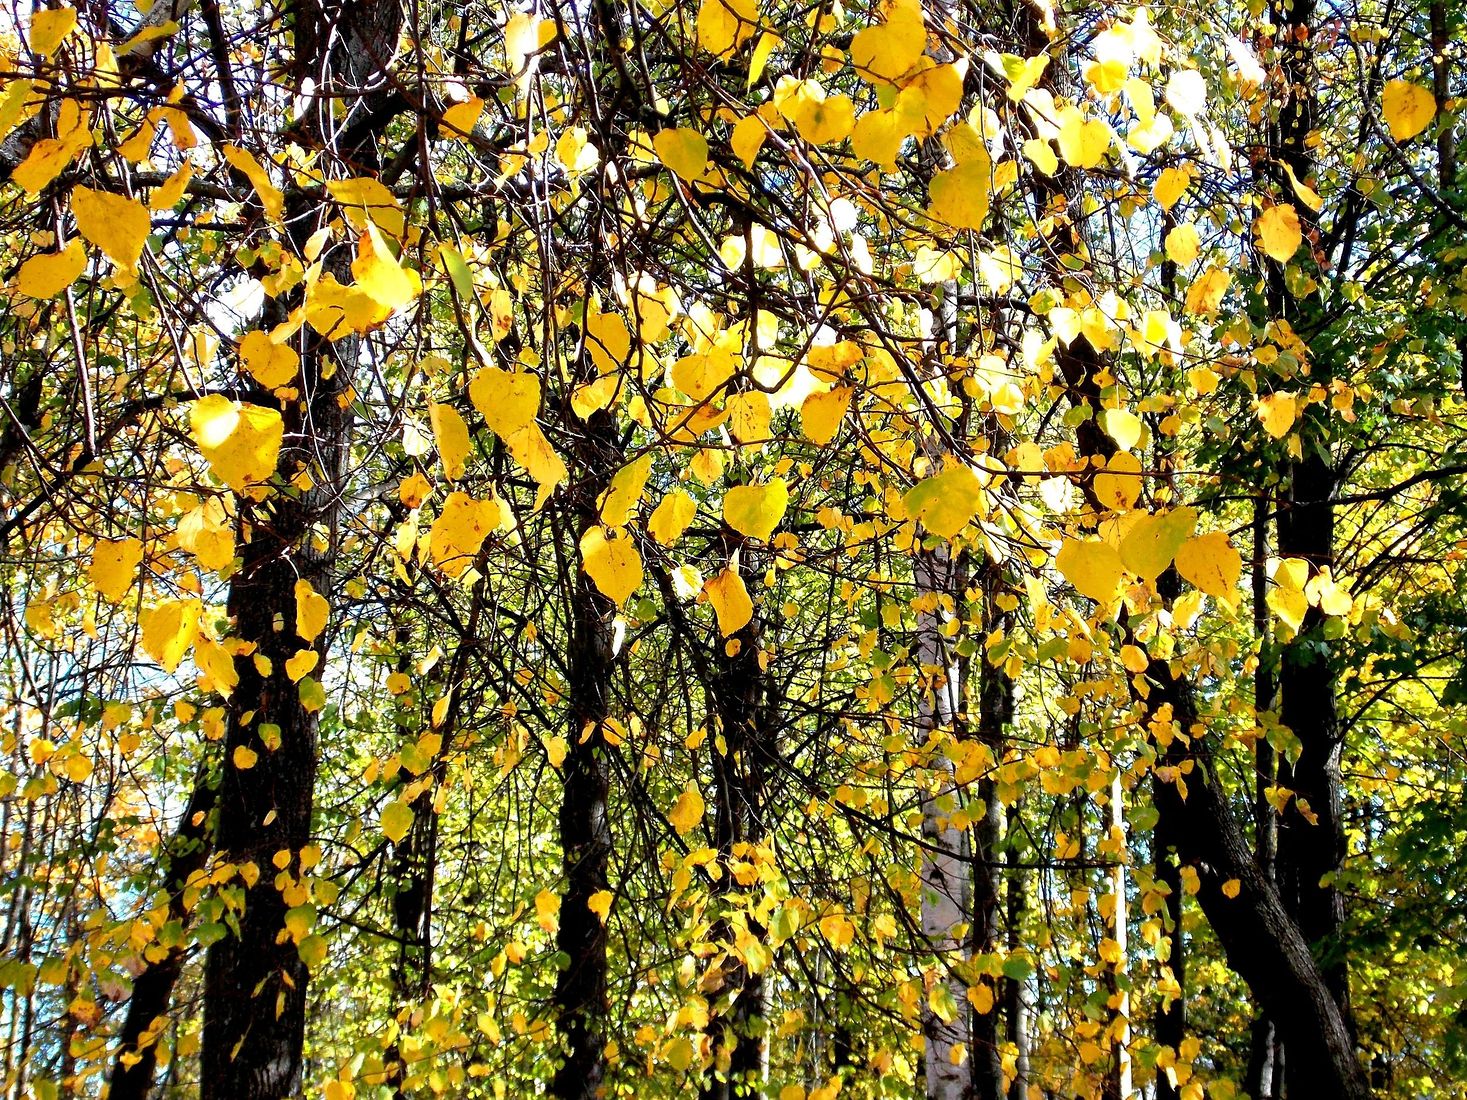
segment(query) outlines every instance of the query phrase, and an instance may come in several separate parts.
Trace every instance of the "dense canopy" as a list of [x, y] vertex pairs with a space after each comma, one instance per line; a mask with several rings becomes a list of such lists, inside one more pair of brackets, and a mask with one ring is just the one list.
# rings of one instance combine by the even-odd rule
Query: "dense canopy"
[[1467, 182], [1458, 163], [1467, 10], [1455, 0], [1184, 0], [1151, 8], [1095, 0], [540, 0], [279, 0], [35, 1], [0, 15], [0, 1079], [14, 1098], [696, 1097], [1159, 1100], [1461, 1097], [1467, 1075]]

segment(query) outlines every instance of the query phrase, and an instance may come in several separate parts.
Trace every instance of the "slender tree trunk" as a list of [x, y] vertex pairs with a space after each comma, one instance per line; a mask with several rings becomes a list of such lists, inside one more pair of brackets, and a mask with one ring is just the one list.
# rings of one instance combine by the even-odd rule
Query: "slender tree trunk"
[[[292, 938], [282, 935], [289, 903], [284, 889], [302, 876], [298, 854], [311, 838], [318, 717], [285, 674], [286, 661], [308, 644], [296, 633], [297, 585], [306, 584], [323, 597], [331, 591], [338, 504], [346, 487], [351, 415], [342, 397], [349, 389], [360, 343], [352, 336], [330, 344], [307, 327], [299, 335], [301, 398], [284, 406], [285, 435], [276, 474], [286, 484], [305, 471], [312, 481], [309, 490], [272, 493], [264, 502], [239, 501], [241, 564], [231, 581], [227, 606], [238, 637], [256, 648], [236, 658], [237, 685], [230, 701], [216, 840], [221, 856], [241, 869], [242, 910], [237, 913], [237, 930], [211, 945], [206, 960], [201, 1089], [202, 1100], [275, 1100], [301, 1093], [308, 972]], [[340, 115], [329, 92], [319, 95], [301, 125], [315, 141], [359, 175], [375, 140], [370, 128], [349, 125], [365, 110], [395, 52], [403, 14], [396, 0], [369, 0], [329, 11], [307, 0], [294, 6], [297, 78], [319, 89], [345, 88], [355, 98]], [[300, 251], [327, 216], [319, 202], [292, 188], [285, 198], [289, 243]], [[349, 280], [350, 244], [332, 246], [324, 261], [345, 282]], [[360, 133], [357, 144], [341, 148], [337, 134]], [[324, 654], [329, 628], [309, 644]], [[312, 535], [317, 528], [328, 532], [323, 550]], [[273, 860], [282, 850], [290, 856], [282, 869]], [[261, 405], [274, 402], [263, 390], [254, 397]], [[252, 767], [237, 765], [253, 754]]]
[[[1009, 1085], [1008, 1100], [1028, 1100], [1030, 1056], [1030, 1036], [1029, 1023], [1033, 999], [1026, 982], [1011, 978], [1005, 980], [1005, 1011], [1008, 1041], [1015, 1050], [1015, 1074]], [[1012, 838], [1007, 845], [1006, 894], [1006, 919], [1008, 930], [1008, 947], [1011, 954], [1022, 946], [1022, 920], [1027, 903], [1026, 870], [1018, 867], [1014, 844]], [[1013, 806], [1007, 814], [1006, 831], [1011, 839], [1018, 823], [1019, 809]]]
[[[160, 960], [149, 962], [134, 980], [126, 1016], [118, 1037], [118, 1051], [110, 1077], [108, 1100], [145, 1100], [152, 1090], [157, 1061], [157, 1044], [186, 955], [180, 947], [170, 947]], [[206, 771], [201, 769], [163, 860], [169, 920], [186, 926], [192, 915], [184, 903], [184, 892], [189, 878], [206, 864], [210, 848], [210, 826], [208, 818], [216, 798]]]

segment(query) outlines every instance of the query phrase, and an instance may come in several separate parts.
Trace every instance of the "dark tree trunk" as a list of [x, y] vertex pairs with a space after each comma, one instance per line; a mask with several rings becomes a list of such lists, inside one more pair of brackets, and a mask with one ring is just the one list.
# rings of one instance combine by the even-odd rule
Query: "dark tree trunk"
[[[289, 906], [276, 878], [302, 876], [298, 855], [311, 836], [319, 715], [302, 704], [298, 687], [286, 676], [285, 662], [308, 644], [296, 632], [297, 583], [305, 582], [325, 598], [331, 590], [339, 502], [345, 488], [351, 422], [347, 404], [339, 399], [349, 388], [359, 342], [352, 336], [330, 343], [307, 328], [299, 334], [301, 398], [284, 405], [285, 437], [277, 468], [278, 481], [287, 485], [304, 470], [313, 484], [304, 491], [279, 488], [261, 502], [239, 499], [240, 567], [232, 578], [227, 606], [238, 637], [256, 647], [235, 659], [239, 682], [230, 700], [216, 839], [222, 857], [255, 875], [237, 882], [244, 902], [234, 931], [211, 946], [206, 959], [201, 1091], [202, 1100], [276, 1100], [301, 1093], [308, 971], [292, 938], [281, 935]], [[368, 0], [327, 10], [312, 0], [302, 0], [293, 7], [298, 79], [353, 89], [375, 89], [395, 51], [403, 14], [396, 0]], [[348, 174], [359, 175], [372, 157], [374, 134], [358, 126], [356, 141], [343, 146], [335, 137], [372, 108], [373, 91], [363, 91], [342, 117], [333, 116], [334, 98], [322, 95], [300, 125], [327, 152], [328, 171], [340, 163]], [[318, 202], [293, 189], [285, 198], [289, 243], [300, 250], [327, 214]], [[328, 252], [324, 263], [345, 282], [349, 279], [350, 245], [342, 243]], [[236, 767], [234, 754], [242, 748], [254, 754], [253, 767]], [[324, 656], [330, 628], [309, 644]], [[324, 549], [318, 548], [311, 532], [317, 527], [328, 532]], [[290, 855], [284, 868], [277, 868], [273, 858], [283, 850]], [[275, 403], [263, 390], [253, 397], [260, 405]], [[257, 657], [268, 659], [270, 672], [263, 675]]]
[[[180, 947], [169, 948], [163, 958], [149, 963], [134, 980], [127, 1013], [118, 1037], [118, 1056], [113, 1066], [108, 1095], [110, 1100], [145, 1100], [152, 1090], [157, 1060], [158, 1022], [168, 1013], [173, 993], [185, 961], [185, 953]], [[168, 845], [162, 867], [165, 877], [169, 920], [186, 926], [192, 916], [184, 904], [184, 891], [189, 878], [206, 863], [210, 849], [209, 817], [215, 796], [206, 771], [201, 769], [172, 840]]]

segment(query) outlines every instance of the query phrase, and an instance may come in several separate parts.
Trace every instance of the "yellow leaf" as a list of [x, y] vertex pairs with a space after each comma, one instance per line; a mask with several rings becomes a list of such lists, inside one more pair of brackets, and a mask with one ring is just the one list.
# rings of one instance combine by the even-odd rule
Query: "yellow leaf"
[[536, 911], [537, 921], [542, 930], [548, 933], [553, 932], [557, 926], [561, 902], [560, 896], [547, 889], [542, 889], [536, 896], [534, 902]]
[[1176, 226], [1167, 233], [1164, 244], [1166, 255], [1173, 262], [1184, 266], [1193, 262], [1200, 253], [1200, 237], [1195, 224], [1189, 222]]
[[192, 162], [185, 161], [183, 165], [166, 180], [154, 189], [149, 200], [150, 209], [161, 212], [171, 209], [181, 200], [191, 178], [193, 170]]
[[1322, 208], [1323, 201], [1320, 195], [1311, 187], [1299, 179], [1290, 165], [1283, 161], [1278, 161], [1286, 175], [1296, 196], [1307, 207], [1311, 210], [1317, 212]]
[[73, 238], [61, 252], [33, 256], [22, 265], [17, 275], [16, 286], [21, 294], [38, 299], [48, 299], [56, 296], [74, 283], [86, 266], [86, 253], [80, 239]]
[[1302, 242], [1302, 231], [1297, 212], [1293, 206], [1288, 204], [1278, 204], [1264, 211], [1254, 223], [1262, 250], [1271, 258], [1282, 264], [1292, 258]]
[[923, 480], [905, 494], [904, 503], [910, 517], [921, 522], [927, 531], [942, 538], [953, 538], [976, 516], [987, 510], [982, 483], [972, 469], [962, 464], [955, 464], [938, 474]]
[[929, 192], [931, 202], [929, 212], [933, 218], [955, 228], [977, 230], [982, 229], [990, 207], [991, 167], [989, 156], [980, 148], [979, 153], [967, 161], [934, 177], [930, 185]]
[[1139, 515], [1121, 540], [1119, 550], [1120, 558], [1126, 568], [1144, 580], [1153, 581], [1164, 572], [1194, 528], [1197, 517], [1196, 510], [1187, 506], [1151, 515]]
[[608, 918], [614, 896], [610, 890], [603, 890], [593, 893], [587, 900], [587, 906], [600, 920], [604, 924]]
[[343, 286], [329, 273], [308, 288], [305, 306], [307, 321], [316, 332], [334, 341], [352, 333], [365, 333], [381, 325], [392, 315], [392, 308], [380, 302], [359, 286]]
[[1382, 97], [1382, 110], [1392, 138], [1398, 142], [1407, 141], [1424, 131], [1436, 114], [1436, 103], [1433, 93], [1428, 89], [1404, 80], [1391, 80], [1384, 86]]
[[730, 144], [735, 154], [747, 167], [751, 167], [768, 136], [768, 128], [762, 119], [755, 113], [743, 118], [735, 125], [731, 134]]
[[824, 99], [810, 98], [804, 102], [794, 121], [798, 132], [803, 139], [813, 145], [820, 145], [839, 142], [851, 135], [855, 120], [853, 104], [848, 96], [838, 95]]
[[852, 386], [838, 386], [824, 393], [810, 393], [801, 405], [801, 419], [802, 431], [806, 438], [817, 445], [823, 446], [831, 442], [837, 432], [850, 404], [854, 390]]
[[1281, 439], [1290, 432], [1298, 416], [1297, 400], [1295, 395], [1287, 393], [1274, 393], [1260, 399], [1258, 413], [1260, 419], [1266, 432], [1275, 439]]
[[83, 782], [90, 777], [94, 770], [94, 765], [90, 758], [78, 754], [70, 756], [64, 761], [63, 768], [68, 779], [74, 782]]
[[179, 545], [187, 552], [194, 555], [203, 568], [217, 571], [227, 566], [234, 558], [235, 542], [233, 529], [223, 499], [214, 495], [183, 515], [179, 521], [177, 534]]
[[505, 442], [515, 460], [527, 470], [538, 486], [536, 509], [541, 507], [559, 483], [566, 479], [568, 472], [563, 462], [553, 449], [537, 424], [531, 423], [506, 437]]
[[886, 22], [861, 30], [852, 40], [850, 49], [852, 62], [858, 74], [871, 83], [891, 83], [911, 70], [926, 49], [927, 37], [920, 5], [909, 0], [901, 0], [891, 6]]
[[702, 47], [720, 58], [730, 57], [744, 43], [752, 37], [757, 27], [758, 9], [755, 0], [702, 0], [697, 17], [698, 42]]
[[886, 171], [895, 172], [897, 156], [904, 141], [910, 135], [895, 111], [889, 110], [866, 111], [857, 121], [852, 132], [852, 151], [857, 157], [879, 165]]
[[662, 499], [652, 513], [647, 522], [647, 531], [659, 544], [670, 547], [676, 542], [691, 523], [696, 513], [696, 504], [692, 497], [682, 490], [673, 490]]
[[461, 138], [471, 135], [484, 109], [485, 103], [481, 98], [472, 97], [467, 100], [449, 107], [441, 114], [441, 123], [448, 132], [447, 136]]
[[171, 674], [197, 638], [202, 612], [202, 603], [192, 598], [161, 603], [140, 613], [139, 618], [143, 650]]
[[259, 330], [252, 330], [244, 335], [239, 344], [239, 356], [247, 372], [262, 385], [272, 390], [285, 385], [294, 380], [299, 368], [299, 356], [291, 347], [277, 342], [268, 334]]
[[729, 489], [725, 494], [723, 502], [723, 517], [732, 529], [751, 538], [767, 541], [782, 519], [788, 504], [788, 487], [783, 479], [777, 478], [767, 484], [739, 486]]
[[296, 633], [307, 642], [313, 642], [324, 630], [327, 624], [329, 615], [329, 602], [315, 590], [310, 581], [301, 578], [294, 583], [294, 596], [296, 608]]
[[276, 410], [250, 404], [237, 403], [222, 395], [214, 394], [193, 402], [190, 413], [191, 436], [217, 477], [236, 492], [242, 492], [252, 484], [266, 481], [275, 473], [283, 434], [283, 420]]
[[1112, 455], [1107, 464], [1106, 470], [1095, 477], [1094, 486], [1096, 496], [1103, 507], [1119, 511], [1129, 510], [1139, 497], [1141, 489], [1141, 462], [1133, 455], [1123, 451]]
[[431, 526], [429, 536], [429, 550], [432, 563], [452, 578], [460, 576], [468, 569], [487, 535], [500, 524], [501, 510], [496, 500], [477, 500], [461, 492], [452, 492], [445, 500], [439, 516]]
[[739, 631], [751, 621], [753, 613], [753, 605], [742, 578], [735, 568], [725, 568], [721, 573], [705, 582], [704, 591], [714, 608], [721, 636], [727, 637]]
[[258, 754], [248, 747], [240, 744], [232, 752], [232, 762], [235, 768], [242, 771], [249, 770], [257, 763]]
[[326, 187], [332, 198], [342, 205], [348, 221], [357, 232], [361, 231], [369, 220], [383, 232], [396, 239], [401, 239], [404, 233], [405, 217], [400, 203], [388, 188], [378, 180], [370, 177], [356, 177], [349, 179], [327, 181]]
[[1113, 600], [1123, 571], [1122, 561], [1116, 549], [1104, 541], [1065, 539], [1056, 558], [1056, 568], [1082, 594], [1102, 604], [1108, 604]]
[[1100, 415], [1101, 426], [1122, 450], [1130, 451], [1134, 449], [1140, 441], [1143, 427], [1142, 421], [1134, 413], [1124, 409], [1114, 408], [1103, 410]]
[[381, 812], [380, 821], [381, 831], [388, 840], [395, 844], [400, 843], [411, 827], [414, 815], [411, 805], [405, 801], [399, 799], [387, 804]]
[[270, 220], [277, 221], [282, 217], [284, 208], [284, 196], [282, 191], [273, 184], [266, 169], [251, 153], [232, 144], [226, 144], [221, 151], [225, 160], [248, 179], [260, 200], [262, 208]]
[[708, 144], [703, 135], [695, 129], [684, 127], [660, 131], [653, 139], [653, 147], [660, 161], [680, 178], [689, 182], [695, 181], [703, 175], [708, 163]]
[[1241, 891], [1241, 882], [1235, 877], [1224, 882], [1220, 888], [1222, 893], [1226, 898], [1231, 899], [1237, 898]]
[[767, 442], [770, 438], [770, 427], [773, 411], [768, 395], [758, 389], [730, 395], [724, 403], [729, 416], [728, 425], [733, 436], [741, 443]]
[[151, 229], [150, 212], [140, 203], [119, 195], [78, 186], [72, 192], [72, 208], [80, 235], [96, 246], [126, 273], [135, 271]]
[[686, 836], [702, 821], [705, 811], [705, 803], [700, 793], [691, 786], [679, 795], [667, 816], [679, 836]]
[[592, 526], [583, 534], [579, 545], [583, 567], [599, 591], [620, 607], [641, 584], [643, 579], [643, 566], [641, 558], [630, 537], [623, 531], [608, 532], [600, 526]]
[[98, 593], [112, 603], [120, 602], [131, 589], [137, 569], [143, 558], [143, 544], [135, 538], [125, 538], [120, 540], [98, 540], [94, 548], [89, 574], [90, 580]]
[[1103, 121], [1093, 118], [1086, 118], [1078, 108], [1072, 107], [1062, 113], [1057, 138], [1060, 157], [1073, 168], [1087, 169], [1097, 167], [1103, 160], [1111, 141], [1111, 131]]
[[1165, 168], [1159, 175], [1153, 189], [1153, 196], [1163, 208], [1169, 210], [1182, 197], [1190, 183], [1190, 175], [1182, 168]]
[[77, 25], [77, 12], [68, 6], [59, 8], [37, 11], [32, 14], [29, 27], [30, 48], [41, 57], [50, 56]]
[[227, 699], [238, 684], [239, 678], [232, 651], [201, 634], [195, 641], [194, 661], [200, 673], [199, 682], [202, 689], [215, 691]]
[[533, 422], [539, 410], [541, 391], [539, 379], [534, 374], [509, 372], [493, 367], [488, 367], [476, 373], [469, 385], [470, 399], [490, 429], [503, 440]]
[[1193, 281], [1187, 292], [1185, 306], [1187, 312], [1199, 315], [1210, 315], [1216, 313], [1232, 280], [1231, 274], [1215, 266], [1210, 266], [1203, 274]]
[[317, 651], [303, 648], [285, 662], [285, 671], [288, 678], [293, 683], [298, 682], [304, 677], [313, 671], [321, 657]]
[[405, 309], [413, 303], [421, 291], [421, 283], [416, 273], [404, 269], [393, 255], [373, 223], [367, 223], [359, 236], [357, 254], [351, 265], [357, 288], [382, 306], [394, 312]]
[[1230, 601], [1242, 569], [1241, 556], [1232, 547], [1225, 532], [1215, 531], [1195, 536], [1185, 541], [1175, 555], [1176, 567], [1181, 576], [1200, 590], [1216, 598]]
[[450, 405], [430, 402], [429, 413], [435, 442], [446, 478], [452, 482], [462, 478], [471, 447], [467, 426], [461, 415]]
[[609, 527], [617, 528], [624, 527], [639, 504], [652, 468], [654, 455], [650, 452], [633, 462], [621, 468], [614, 477], [599, 501], [601, 522]]

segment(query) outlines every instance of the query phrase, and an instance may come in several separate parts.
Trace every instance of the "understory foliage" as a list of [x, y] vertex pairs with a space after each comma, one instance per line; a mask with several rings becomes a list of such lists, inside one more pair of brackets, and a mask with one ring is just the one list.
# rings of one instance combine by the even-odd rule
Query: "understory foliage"
[[157, 0], [13, 5], [0, 23], [0, 819], [0, 1081], [10, 1097], [854, 1097], [1005, 1098], [1458, 1097], [1467, 1081], [1467, 510], [1467, 193], [1456, 147], [1467, 15], [1453, 0], [1230, 0], [1142, 6], [1074, 0], [587, 0], [583, 3]]

